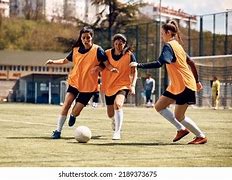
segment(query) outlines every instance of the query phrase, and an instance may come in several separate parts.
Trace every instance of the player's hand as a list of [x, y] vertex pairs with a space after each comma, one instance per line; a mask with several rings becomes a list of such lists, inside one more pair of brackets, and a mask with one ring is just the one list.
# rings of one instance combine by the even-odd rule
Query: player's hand
[[138, 63], [136, 62], [132, 62], [128, 65], [131, 67], [137, 67]]
[[46, 61], [45, 65], [52, 64], [54, 63], [53, 60], [50, 59]]
[[135, 86], [133, 85], [131, 85], [130, 90], [130, 94], [135, 95]]
[[202, 84], [200, 83], [202, 82], [198, 82], [197, 85], [197, 91], [201, 91], [203, 88]]
[[110, 72], [116, 73], [119, 73], [119, 70], [116, 68], [112, 68], [111, 67]]

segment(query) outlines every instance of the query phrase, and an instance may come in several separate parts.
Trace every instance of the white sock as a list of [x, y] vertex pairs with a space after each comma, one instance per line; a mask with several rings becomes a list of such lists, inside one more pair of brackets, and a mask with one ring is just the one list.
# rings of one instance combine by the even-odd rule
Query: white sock
[[175, 126], [178, 131], [181, 130], [187, 129], [184, 127], [185, 126], [181, 124], [174, 116], [174, 114], [168, 109], [166, 108], [161, 110], [160, 109], [159, 113], [172, 124]]
[[204, 134], [199, 128], [194, 121], [192, 121], [189, 117], [185, 117], [185, 119], [181, 121], [182, 124], [194, 134], [197, 136], [195, 137], [203, 137], [204, 139], [205, 135]]
[[67, 116], [63, 115], [59, 115], [58, 119], [57, 120], [57, 129], [56, 130], [60, 132], [62, 131], [62, 128], [65, 122]]
[[115, 122], [115, 132], [120, 132], [122, 127], [123, 119], [123, 110], [121, 109], [117, 109], [119, 110], [115, 110], [115, 116], [114, 114]]

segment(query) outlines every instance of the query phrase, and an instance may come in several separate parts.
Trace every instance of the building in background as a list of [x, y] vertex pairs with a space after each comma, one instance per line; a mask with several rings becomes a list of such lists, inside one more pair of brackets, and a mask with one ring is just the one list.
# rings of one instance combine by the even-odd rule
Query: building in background
[[[19, 0], [11, 0], [10, 3], [10, 16], [29, 17], [34, 18], [39, 15], [43, 17], [47, 20], [51, 22], [71, 22], [75, 23], [77, 19], [78, 20], [88, 23], [96, 21], [99, 15], [99, 13], [106, 7], [103, 5], [97, 6], [92, 4], [91, 0], [23, 0], [25, 1]], [[104, 15], [106, 15], [106, 11]]]
[[0, 16], [7, 17], [9, 17], [10, 13], [10, 0], [0, 0]]
[[45, 52], [23, 51], [0, 51], [0, 101], [19, 102], [39, 103], [54, 104], [59, 104], [63, 102], [66, 90], [66, 81], [68, 73], [71, 71], [72, 67], [71, 63], [60, 66], [55, 65], [51, 65], [45, 66], [46, 60], [50, 58], [58, 59], [61, 57], [66, 57], [67, 54], [55, 52]]
[[142, 15], [147, 17], [156, 21], [160, 21], [160, 17], [161, 18], [161, 22], [165, 22], [170, 19], [174, 19], [178, 21], [181, 26], [186, 27], [189, 25], [189, 21], [190, 22], [190, 26], [194, 28], [195, 27], [196, 27], [197, 22], [197, 18], [195, 15], [191, 15], [187, 13], [180, 9], [177, 10], [172, 8], [168, 7], [161, 6], [161, 8], [159, 7], [159, 3], [146, 3], [148, 4], [140, 8], [140, 11]]

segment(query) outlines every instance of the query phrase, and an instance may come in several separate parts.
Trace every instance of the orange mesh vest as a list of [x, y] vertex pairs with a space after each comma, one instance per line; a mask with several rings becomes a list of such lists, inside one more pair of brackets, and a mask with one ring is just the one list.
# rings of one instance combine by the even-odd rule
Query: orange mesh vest
[[79, 48], [73, 48], [73, 62], [74, 66], [68, 78], [68, 84], [76, 88], [81, 92], [93, 92], [97, 91], [98, 85], [98, 73], [93, 74], [89, 71], [94, 67], [97, 66], [99, 63], [97, 59], [97, 50], [99, 46], [94, 44], [93, 45], [89, 51], [87, 53], [83, 54], [82, 54], [78, 52]]
[[130, 58], [131, 54], [132, 53], [128, 52], [119, 59], [120, 60], [115, 61], [112, 56], [111, 51], [111, 49], [107, 49], [109, 50], [106, 50], [106, 54], [111, 65], [119, 70], [119, 73], [115, 73], [111, 72], [106, 68], [102, 71], [102, 89], [101, 89], [107, 96], [111, 96], [115, 94], [120, 90], [125, 89], [129, 89], [130, 87], [131, 82], [130, 79], [130, 71], [131, 69], [129, 65], [131, 60]]
[[174, 62], [170, 64], [166, 64], [166, 66], [170, 82], [169, 81], [169, 85], [166, 90], [174, 94], [178, 94], [184, 91], [185, 87], [186, 87], [194, 91], [196, 91], [196, 82], [192, 72], [189, 67], [186, 61], [186, 53], [182, 47], [176, 40], [171, 40], [173, 41], [168, 42], [171, 46], [173, 50], [176, 57], [176, 62]]

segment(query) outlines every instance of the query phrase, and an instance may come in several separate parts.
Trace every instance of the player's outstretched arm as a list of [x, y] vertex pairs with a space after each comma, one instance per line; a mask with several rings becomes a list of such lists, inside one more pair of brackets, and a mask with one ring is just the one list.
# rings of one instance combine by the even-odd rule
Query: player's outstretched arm
[[60, 65], [67, 64], [69, 62], [66, 58], [64, 59], [59, 59], [55, 60], [49, 59], [46, 61], [45, 65], [54, 64]]

